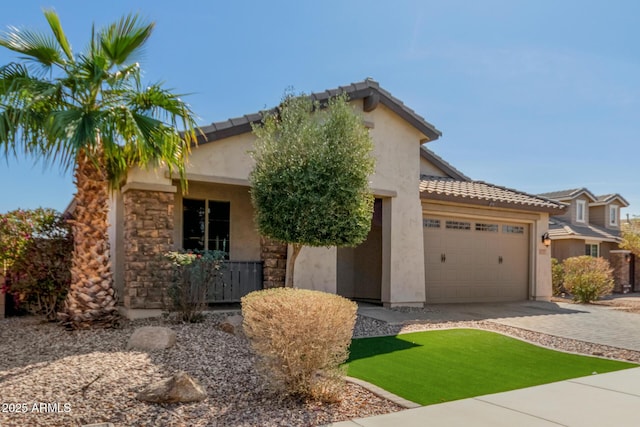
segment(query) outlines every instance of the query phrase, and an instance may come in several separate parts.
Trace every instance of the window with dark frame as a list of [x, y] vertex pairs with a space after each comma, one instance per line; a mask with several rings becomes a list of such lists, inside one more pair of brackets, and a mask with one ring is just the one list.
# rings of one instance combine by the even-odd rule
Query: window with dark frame
[[597, 257], [599, 256], [598, 251], [598, 244], [586, 244], [585, 247], [585, 254], [588, 256]]
[[183, 249], [188, 250], [217, 250], [229, 253], [230, 231], [230, 202], [206, 200], [187, 199], [183, 199]]

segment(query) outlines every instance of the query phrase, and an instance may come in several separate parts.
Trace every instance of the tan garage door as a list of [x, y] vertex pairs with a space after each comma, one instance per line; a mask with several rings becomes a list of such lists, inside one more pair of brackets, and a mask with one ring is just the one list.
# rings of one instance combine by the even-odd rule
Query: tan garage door
[[425, 254], [426, 295], [427, 303], [476, 302], [512, 301], [528, 299], [529, 259], [529, 228], [527, 224], [481, 220], [477, 221], [463, 218], [429, 216], [424, 218], [423, 226]]

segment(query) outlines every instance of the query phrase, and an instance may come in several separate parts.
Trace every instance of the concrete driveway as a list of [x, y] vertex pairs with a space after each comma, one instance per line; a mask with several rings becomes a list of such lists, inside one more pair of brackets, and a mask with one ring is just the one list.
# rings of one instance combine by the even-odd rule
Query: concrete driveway
[[379, 306], [363, 305], [359, 307], [359, 314], [385, 321], [392, 324], [402, 324], [406, 322], [483, 320], [557, 336], [638, 351], [640, 351], [640, 314], [625, 312], [611, 307], [595, 305], [585, 305], [536, 301], [522, 301], [524, 302], [504, 303], [444, 304], [430, 306], [423, 310], [402, 311], [385, 309]]

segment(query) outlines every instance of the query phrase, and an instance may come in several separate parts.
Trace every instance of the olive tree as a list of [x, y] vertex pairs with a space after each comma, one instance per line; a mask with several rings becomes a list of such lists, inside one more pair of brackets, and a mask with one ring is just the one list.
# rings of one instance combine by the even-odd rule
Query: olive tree
[[258, 229], [262, 235], [290, 244], [293, 248], [289, 261], [287, 287], [293, 287], [295, 261], [303, 246], [325, 247], [334, 246], [356, 246], [365, 240], [370, 229], [374, 200], [369, 187], [369, 177], [374, 171], [375, 161], [371, 154], [373, 143], [362, 120], [351, 107], [345, 93], [321, 105], [307, 96], [286, 95], [279, 107], [265, 115], [261, 124], [254, 126], [253, 131], [257, 138], [253, 155], [255, 166], [250, 175], [252, 201], [256, 212], [255, 216]]

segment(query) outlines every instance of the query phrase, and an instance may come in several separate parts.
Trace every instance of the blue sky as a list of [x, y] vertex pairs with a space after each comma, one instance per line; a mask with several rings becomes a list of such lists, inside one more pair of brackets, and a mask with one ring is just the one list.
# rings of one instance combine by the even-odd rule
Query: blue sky
[[[99, 27], [135, 11], [157, 24], [141, 63], [149, 82], [163, 81], [177, 92], [184, 94], [203, 124], [253, 112], [277, 104], [287, 86], [309, 93], [372, 78], [443, 132], [443, 137], [427, 146], [471, 178], [532, 193], [586, 187], [596, 194], [619, 193], [632, 204], [624, 213], [640, 214], [640, 188], [636, 171], [640, 155], [640, 34], [640, 1], [520, 1], [516, 0], [456, 1], [355, 0], [293, 1], [138, 1], [22, 0], [1, 5], [0, 29], [10, 25], [46, 30], [42, 7], [53, 7], [58, 13], [76, 52], [87, 43], [93, 21]], [[43, 206], [64, 210], [74, 192], [71, 174], [54, 167], [46, 169], [27, 158], [0, 160], [0, 211]], [[0, 65], [16, 59], [10, 51], [0, 50]]]

